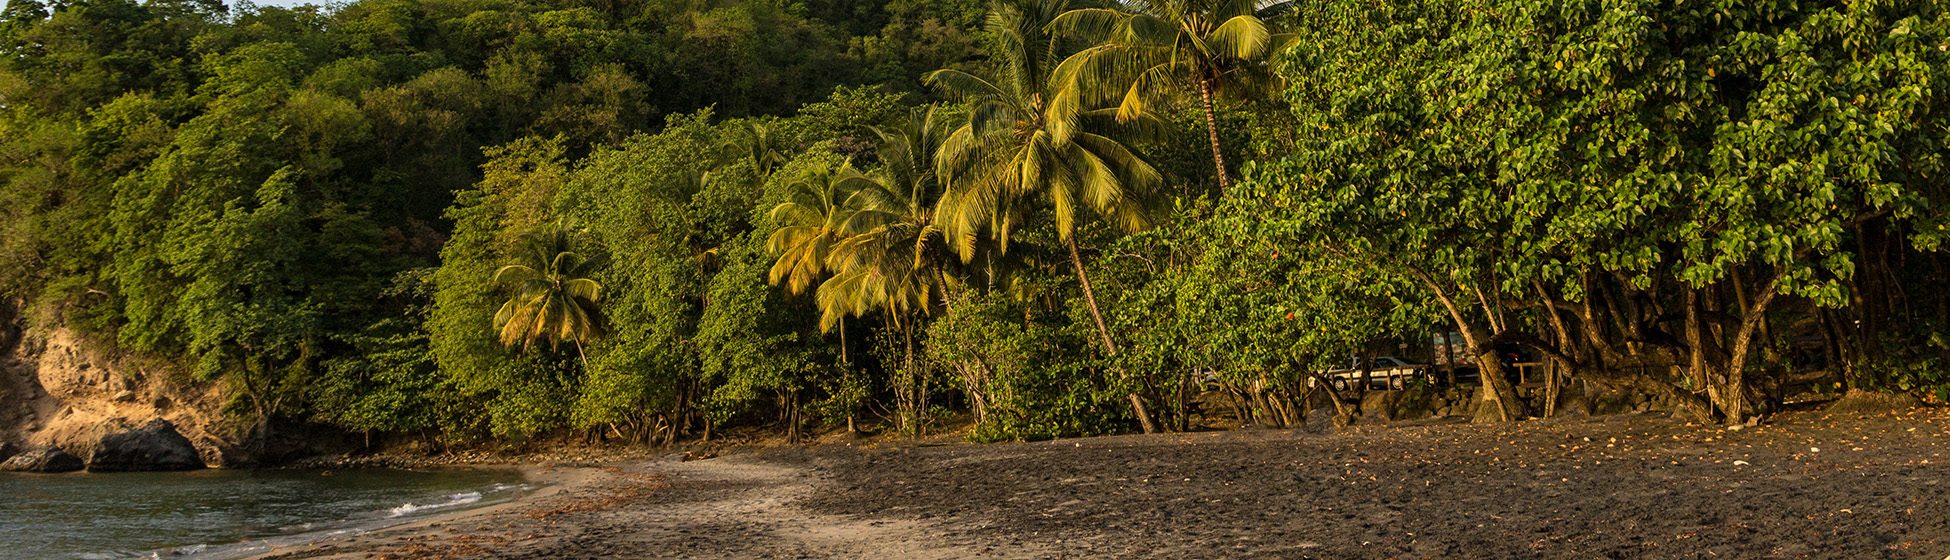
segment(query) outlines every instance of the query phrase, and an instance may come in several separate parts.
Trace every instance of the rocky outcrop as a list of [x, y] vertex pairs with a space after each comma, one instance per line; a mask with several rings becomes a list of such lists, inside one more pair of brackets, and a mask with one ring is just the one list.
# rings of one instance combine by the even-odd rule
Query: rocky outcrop
[[20, 453], [21, 450], [11, 442], [0, 441], [0, 463]]
[[87, 469], [92, 472], [171, 471], [191, 470], [205, 468], [204, 461], [189, 439], [178, 433], [174, 425], [165, 420], [155, 419], [134, 429], [104, 435], [87, 460]]
[[32, 450], [18, 454], [0, 464], [0, 471], [16, 472], [62, 473], [82, 470], [85, 465], [81, 459], [58, 448], [49, 447]]
[[1906, 412], [1922, 406], [1923, 400], [1908, 392], [1890, 394], [1851, 389], [1840, 398], [1824, 408], [1823, 413], [1834, 415], [1852, 415], [1867, 416]]
[[[149, 419], [164, 418], [201, 453], [194, 467], [174, 462], [169, 468], [198, 468], [222, 456], [228, 430], [220, 428], [222, 403], [229, 401], [222, 383], [185, 383], [172, 376], [169, 364], [153, 362], [115, 349], [107, 343], [92, 340], [57, 324], [23, 325], [20, 320], [9, 326], [0, 321], [0, 332], [9, 328], [17, 335], [12, 347], [0, 348], [0, 441], [17, 441], [29, 448], [58, 447], [89, 462], [105, 437], [133, 430]], [[9, 306], [0, 300], [0, 312]]]

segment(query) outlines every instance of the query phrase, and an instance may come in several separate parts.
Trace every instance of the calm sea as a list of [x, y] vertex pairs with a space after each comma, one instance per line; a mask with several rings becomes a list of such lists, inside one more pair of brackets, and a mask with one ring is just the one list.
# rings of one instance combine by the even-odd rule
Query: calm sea
[[504, 470], [358, 470], [354, 471], [208, 470], [183, 473], [68, 474], [50, 475], [0, 473], [0, 560], [102, 560], [132, 558], [224, 559], [250, 555], [276, 545], [305, 541], [335, 532], [355, 532], [402, 523], [426, 515], [509, 500], [530, 489], [516, 472]]

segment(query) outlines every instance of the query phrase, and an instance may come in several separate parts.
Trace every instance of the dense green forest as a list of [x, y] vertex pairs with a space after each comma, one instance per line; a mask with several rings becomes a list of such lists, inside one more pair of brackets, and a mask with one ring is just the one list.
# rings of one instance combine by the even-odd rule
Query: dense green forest
[[[1950, 11], [1937, 1], [1321, 0], [1315, 2], [1014, 0], [378, 0], [292, 9], [178, 0], [9, 0], [0, 27], [0, 286], [36, 325], [63, 325], [197, 382], [227, 384], [241, 438], [299, 424], [458, 442], [523, 440], [572, 429], [642, 443], [701, 438], [726, 425], [767, 426], [786, 434], [859, 423], [914, 435], [964, 413], [981, 441], [1186, 429], [1191, 395], [1211, 383], [1241, 398], [1255, 423], [1292, 426], [1315, 401], [1316, 372], [1458, 332], [1482, 381], [1476, 420], [1506, 421], [1552, 414], [1570, 386], [1630, 387], [1666, 395], [1703, 420], [1734, 423], [1775, 410], [1791, 389], [1905, 391], [1950, 399], [1950, 273], [1944, 250], [1950, 134]], [[1557, 365], [1543, 400], [1520, 398], [1502, 371], [1510, 346]]]

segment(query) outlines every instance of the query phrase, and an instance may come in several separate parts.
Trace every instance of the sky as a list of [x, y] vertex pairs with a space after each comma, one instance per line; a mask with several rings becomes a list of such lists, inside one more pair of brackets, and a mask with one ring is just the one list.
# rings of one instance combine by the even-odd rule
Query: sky
[[[324, 4], [327, 0], [253, 0], [253, 3], [260, 6], [275, 6], [290, 7], [308, 3], [317, 4]], [[224, 0], [226, 4], [235, 6], [236, 0]], [[0, 7], [10, 2], [10, 0], [0, 0]], [[51, 3], [47, 0], [41, 0], [43, 4]]]

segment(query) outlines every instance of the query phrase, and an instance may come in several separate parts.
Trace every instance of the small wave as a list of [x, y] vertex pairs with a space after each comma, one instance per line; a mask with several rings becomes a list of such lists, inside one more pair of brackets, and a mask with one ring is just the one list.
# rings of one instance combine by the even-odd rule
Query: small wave
[[440, 503], [417, 505], [410, 502], [389, 510], [389, 517], [397, 518], [423, 511], [453, 507], [470, 504], [480, 501], [482, 493], [469, 491], [450, 495], [448, 501]]

